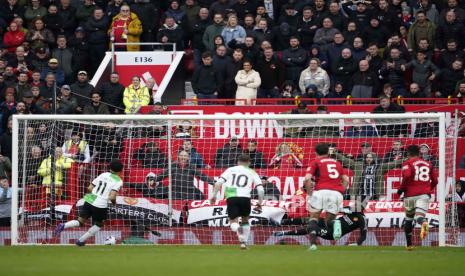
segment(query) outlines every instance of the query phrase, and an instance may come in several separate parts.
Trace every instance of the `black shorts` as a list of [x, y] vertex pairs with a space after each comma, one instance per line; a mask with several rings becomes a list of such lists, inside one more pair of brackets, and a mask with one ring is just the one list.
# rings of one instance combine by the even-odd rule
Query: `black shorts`
[[235, 219], [239, 217], [247, 217], [250, 215], [251, 209], [251, 199], [247, 197], [231, 197], [227, 199], [227, 208], [228, 218], [231, 219]]
[[86, 219], [87, 219], [92, 216], [92, 223], [95, 224], [98, 222], [103, 223], [105, 219], [106, 221], [108, 210], [108, 208], [99, 208], [92, 205], [87, 202], [85, 202], [81, 209], [81, 211], [79, 215], [79, 217]]

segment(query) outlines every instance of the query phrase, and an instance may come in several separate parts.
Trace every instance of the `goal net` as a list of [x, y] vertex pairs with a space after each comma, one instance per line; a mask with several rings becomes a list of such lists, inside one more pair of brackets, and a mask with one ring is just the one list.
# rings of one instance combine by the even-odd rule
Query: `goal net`
[[[237, 236], [230, 231], [223, 188], [219, 192], [217, 204], [211, 205], [208, 199], [212, 195], [214, 182], [226, 168], [236, 165], [238, 156], [243, 153], [250, 155], [253, 167], [266, 182], [264, 204], [261, 211], [253, 208], [250, 217], [252, 233], [248, 242], [252, 244], [309, 244], [308, 235], [273, 236], [275, 232], [306, 228], [308, 217], [306, 194], [303, 183], [308, 164], [315, 156], [314, 149], [317, 143], [329, 143], [331, 156], [341, 162], [345, 171], [351, 178], [351, 183], [344, 195], [344, 203], [353, 212], [363, 212], [367, 220], [368, 231], [364, 245], [405, 245], [405, 239], [402, 227], [404, 220], [403, 204], [396, 192], [401, 182], [401, 165], [406, 156], [405, 147], [412, 144], [420, 145], [422, 157], [432, 162], [439, 175], [439, 185], [432, 195], [427, 217], [431, 228], [428, 238], [420, 242], [418, 227], [414, 232], [414, 243], [426, 245], [459, 245], [459, 234], [454, 196], [455, 128], [442, 113], [425, 114], [293, 114], [275, 115], [217, 115], [75, 116], [60, 115], [56, 116], [14, 116], [13, 123], [13, 195], [11, 244], [73, 244], [91, 225], [90, 220], [84, 227], [67, 229], [58, 237], [54, 237], [53, 231], [57, 224], [79, 217], [89, 183], [101, 173], [108, 171], [108, 161], [118, 157], [125, 165], [120, 175], [124, 183], [118, 194], [116, 205], [110, 205], [105, 226], [87, 243], [104, 244], [107, 237], [116, 237], [117, 244], [238, 244]], [[337, 242], [319, 239], [319, 243], [344, 245], [357, 242], [362, 231], [358, 229], [345, 235]], [[257, 192], [252, 191], [252, 204], [257, 205]]]

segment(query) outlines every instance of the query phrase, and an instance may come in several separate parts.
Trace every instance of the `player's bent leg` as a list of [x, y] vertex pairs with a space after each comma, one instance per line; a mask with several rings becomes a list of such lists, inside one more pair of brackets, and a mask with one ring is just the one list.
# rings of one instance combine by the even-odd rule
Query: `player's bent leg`
[[310, 246], [309, 250], [315, 250], [317, 249], [316, 245], [316, 241], [317, 237], [321, 233], [321, 229], [318, 225], [318, 220], [320, 216], [321, 211], [312, 210], [315, 211], [310, 214], [310, 218], [307, 229], [310, 237], [310, 242], [311, 246]]
[[91, 227], [89, 229], [85, 234], [80, 237], [76, 243], [76, 245], [80, 246], [84, 246], [87, 239], [95, 235], [103, 226], [103, 221], [96, 221], [94, 225]]
[[60, 223], [55, 229], [54, 234], [55, 236], [59, 236], [63, 230], [64, 231], [65, 229], [79, 227], [84, 225], [86, 220], [85, 218], [80, 217], [79, 216], [77, 220], [72, 220], [65, 223]]

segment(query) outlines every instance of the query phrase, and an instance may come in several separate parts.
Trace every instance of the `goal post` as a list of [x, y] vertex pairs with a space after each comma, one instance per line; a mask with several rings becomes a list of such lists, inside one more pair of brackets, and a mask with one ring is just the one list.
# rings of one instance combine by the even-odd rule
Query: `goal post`
[[[119, 243], [130, 243], [137, 237], [136, 241], [164, 244], [229, 244], [238, 242], [229, 230], [223, 189], [219, 192], [219, 204], [212, 206], [207, 201], [212, 192], [212, 183], [235, 159], [239, 153], [246, 152], [258, 158], [253, 149], [262, 154], [256, 165], [257, 173], [268, 177], [270, 195], [261, 212], [251, 211], [252, 235], [250, 242], [256, 244], [308, 244], [307, 237], [273, 237], [272, 232], [299, 228], [305, 226], [308, 215], [302, 183], [309, 161], [315, 157], [314, 146], [322, 142], [329, 143], [333, 149], [332, 156], [340, 161], [351, 178], [351, 185], [345, 193], [345, 204], [350, 205], [354, 198], [365, 198], [364, 211], [368, 221], [368, 235], [364, 245], [402, 245], [404, 241], [402, 229], [403, 205], [395, 193], [400, 181], [400, 165], [405, 155], [404, 146], [414, 144], [426, 146], [438, 172], [438, 186], [432, 197], [428, 218], [432, 227], [431, 236], [423, 245], [459, 245], [460, 231], [458, 227], [454, 201], [455, 153], [456, 126], [447, 121], [445, 113], [405, 113], [401, 114], [287, 114], [143, 115], [13, 115], [12, 206], [11, 244], [69, 244], [86, 231], [86, 227], [67, 230], [59, 238], [53, 237], [53, 229], [59, 223], [76, 217], [83, 202], [82, 198], [90, 181], [106, 170], [109, 159], [120, 158], [123, 162], [123, 188], [118, 197], [116, 206], [109, 209], [109, 218], [101, 232], [92, 241], [101, 245], [106, 236], [115, 236]], [[336, 244], [353, 243], [359, 234], [355, 230]], [[401, 143], [401, 148], [396, 150], [396, 143]], [[331, 244], [321, 239], [322, 244]], [[371, 151], [363, 152], [369, 146]], [[280, 194], [272, 194], [273, 189]]]

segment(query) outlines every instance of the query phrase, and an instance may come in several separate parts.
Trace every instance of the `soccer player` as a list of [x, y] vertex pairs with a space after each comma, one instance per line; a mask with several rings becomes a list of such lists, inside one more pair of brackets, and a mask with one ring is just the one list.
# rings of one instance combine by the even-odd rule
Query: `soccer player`
[[[231, 230], [237, 234], [240, 244], [241, 249], [247, 249], [246, 243], [249, 237], [250, 233], [249, 217], [251, 210], [251, 193], [255, 185], [258, 195], [258, 204], [257, 209], [260, 209], [264, 196], [264, 189], [262, 185], [262, 180], [254, 170], [250, 168], [250, 156], [243, 154], [238, 158], [238, 166], [231, 167], [224, 171], [220, 178], [216, 181], [213, 194], [210, 200], [210, 204], [215, 204], [217, 194], [222, 185], [225, 185], [225, 195], [227, 202], [227, 211]], [[241, 221], [242, 225], [239, 225], [239, 217], [241, 217]]]
[[414, 221], [422, 226], [421, 227], [420, 237], [422, 241], [427, 235], [429, 230], [428, 223], [425, 217], [429, 206], [430, 195], [437, 184], [437, 176], [431, 163], [419, 157], [420, 153], [419, 147], [416, 145], [411, 145], [407, 147], [407, 152], [408, 160], [403, 163], [402, 168], [402, 180], [400, 188], [397, 192], [400, 196], [404, 195], [404, 205], [406, 217], [404, 227], [408, 250], [412, 250], [412, 233], [414, 225]]
[[[367, 225], [365, 216], [360, 212], [351, 212], [349, 208], [344, 208], [344, 215], [343, 215], [336, 219], [341, 222], [341, 237], [358, 229], [360, 229], [360, 234], [357, 240], [356, 244], [350, 244], [353, 245], [362, 245], [366, 238], [367, 232]], [[319, 218], [318, 224], [320, 231], [316, 233], [317, 236], [322, 238], [326, 240], [334, 240], [333, 234], [326, 228], [325, 220]], [[308, 227], [298, 229], [289, 231], [280, 231], [272, 233], [274, 236], [297, 235], [306, 235], [310, 233]]]
[[308, 169], [304, 180], [304, 184], [310, 198], [309, 202], [310, 220], [308, 225], [311, 245], [309, 250], [317, 250], [316, 242], [317, 234], [322, 231], [318, 224], [321, 212], [324, 210], [326, 213], [325, 221], [327, 230], [333, 235], [334, 240], [338, 240], [342, 234], [341, 225], [340, 221], [335, 219], [337, 214], [342, 210], [343, 204], [343, 194], [349, 182], [348, 176], [344, 174], [341, 163], [328, 156], [329, 152], [329, 147], [327, 143], [321, 143], [316, 145], [315, 150], [317, 156], [315, 160], [312, 160]]
[[116, 197], [118, 192], [122, 186], [123, 183], [118, 174], [123, 169], [123, 165], [120, 160], [114, 159], [109, 163], [110, 172], [106, 172], [101, 174], [91, 182], [88, 188], [89, 193], [84, 196], [85, 203], [84, 204], [80, 215], [77, 220], [72, 220], [65, 223], [60, 223], [55, 230], [55, 235], [58, 236], [65, 229], [83, 226], [89, 217], [92, 217], [93, 226], [75, 242], [77, 246], [84, 246], [87, 239], [95, 235], [103, 226], [104, 221], [107, 217], [108, 207], [108, 201], [111, 201], [112, 204], [116, 204]]

